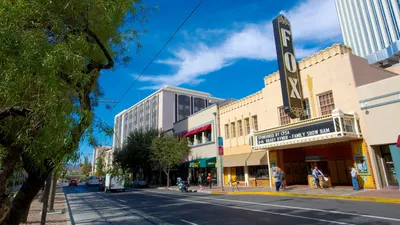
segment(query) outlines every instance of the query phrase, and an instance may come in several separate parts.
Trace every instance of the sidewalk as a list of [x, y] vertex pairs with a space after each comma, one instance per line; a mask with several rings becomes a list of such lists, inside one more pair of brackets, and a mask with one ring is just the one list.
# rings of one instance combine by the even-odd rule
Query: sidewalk
[[[56, 193], [55, 197], [54, 206], [55, 211], [61, 212], [63, 213], [48, 213], [46, 217], [46, 225], [67, 225], [66, 207], [66, 203], [64, 197], [61, 186], [57, 185]], [[42, 194], [43, 193], [39, 193], [36, 198], [32, 201], [29, 212], [27, 222], [26, 224], [33, 225], [39, 225], [41, 220], [41, 214], [43, 202], [39, 202], [39, 198]]]
[[[285, 191], [276, 192], [273, 188], [267, 187], [239, 187], [239, 192], [235, 186], [235, 190], [230, 186], [224, 186], [224, 191], [221, 191], [221, 187], [214, 186], [213, 188], [203, 187], [200, 191], [199, 187], [195, 186], [190, 187], [189, 190], [193, 190], [195, 192], [199, 192], [211, 194], [243, 195], [259, 195], [282, 196], [288, 196], [308, 198], [321, 198], [332, 199], [353, 200], [360, 201], [379, 202], [400, 204], [400, 189], [391, 189], [373, 190], [367, 189], [356, 191], [351, 188], [353, 187], [338, 187], [322, 189], [314, 189], [310, 188], [306, 185], [295, 185], [287, 187]], [[163, 187], [157, 189], [179, 191], [176, 185], [168, 188]]]

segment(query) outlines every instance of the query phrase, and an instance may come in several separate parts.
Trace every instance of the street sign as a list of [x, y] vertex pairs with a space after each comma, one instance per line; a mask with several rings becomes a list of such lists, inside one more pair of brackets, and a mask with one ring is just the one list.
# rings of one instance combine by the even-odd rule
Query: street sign
[[222, 156], [223, 154], [224, 156], [224, 150], [223, 146], [218, 146], [218, 155]]
[[400, 134], [398, 137], [397, 143], [397, 147], [400, 147]]
[[223, 138], [222, 137], [218, 137], [218, 146], [223, 146]]
[[275, 41], [277, 56], [280, 77], [282, 94], [284, 106], [284, 111], [292, 118], [299, 118], [303, 113], [303, 101], [301, 83], [297, 61], [295, 56], [292, 32], [290, 23], [284, 15], [280, 15], [273, 20], [273, 24]]

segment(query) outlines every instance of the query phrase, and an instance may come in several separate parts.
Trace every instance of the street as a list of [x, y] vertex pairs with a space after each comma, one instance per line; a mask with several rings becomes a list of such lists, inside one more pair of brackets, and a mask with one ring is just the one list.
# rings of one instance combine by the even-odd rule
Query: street
[[96, 187], [86, 187], [81, 185], [76, 187], [63, 187], [68, 201], [72, 224], [107, 224], [111, 225], [122, 224], [166, 224], [189, 224], [193, 225], [200, 224], [281, 224], [375, 224], [387, 225], [392, 224], [400, 224], [399, 206], [395, 204], [376, 203], [339, 200], [270, 196], [240, 195], [236, 196], [228, 195], [212, 195], [201, 193], [183, 193], [153, 189], [130, 189], [125, 192], [107, 193], [99, 192]]

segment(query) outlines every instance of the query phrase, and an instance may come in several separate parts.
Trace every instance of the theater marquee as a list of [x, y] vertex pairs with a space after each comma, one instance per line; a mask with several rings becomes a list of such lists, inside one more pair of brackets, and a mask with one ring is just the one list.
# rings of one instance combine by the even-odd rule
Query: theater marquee
[[273, 21], [274, 32], [276, 49], [278, 62], [282, 93], [283, 100], [285, 113], [286, 113], [292, 118], [299, 118], [303, 113], [303, 99], [302, 95], [301, 82], [299, 74], [298, 67], [294, 51], [294, 47], [292, 34], [291, 27], [290, 23], [287, 18], [281, 15], [276, 18]]

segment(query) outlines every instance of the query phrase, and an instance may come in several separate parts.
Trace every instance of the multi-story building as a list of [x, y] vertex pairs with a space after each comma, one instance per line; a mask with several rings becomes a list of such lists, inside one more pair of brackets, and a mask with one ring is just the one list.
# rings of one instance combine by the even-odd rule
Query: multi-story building
[[[400, 75], [369, 64], [367, 60], [353, 54], [350, 48], [340, 45], [335, 45], [302, 60], [298, 63], [302, 87], [304, 112], [301, 118], [292, 119], [284, 112], [279, 72], [264, 77], [265, 87], [260, 91], [220, 108], [219, 112], [221, 133], [224, 139], [224, 150], [223, 163], [225, 185], [234, 180], [246, 186], [272, 186], [274, 182], [270, 178], [273, 170], [278, 167], [284, 169], [287, 185], [310, 184], [311, 180], [311, 170], [316, 164], [328, 176], [331, 185], [351, 185], [351, 178], [347, 167], [351, 165], [357, 168], [359, 175], [359, 182], [363, 188], [382, 188], [381, 176], [377, 169], [382, 165], [377, 163], [376, 152], [369, 142], [377, 146], [380, 142], [372, 139], [371, 128], [379, 132], [378, 126], [368, 124], [380, 124], [379, 115], [372, 121], [360, 107], [359, 95], [366, 99], [375, 93], [384, 95], [385, 87], [381, 85], [375, 85], [371, 93], [361, 86], [392, 79], [396, 80]], [[392, 147], [395, 141], [392, 134], [390, 140], [382, 141]], [[396, 125], [388, 124], [388, 131], [396, 132]], [[399, 87], [394, 82], [391, 91]], [[399, 111], [398, 106], [392, 113]]]
[[370, 64], [375, 64], [383, 67], [387, 67], [399, 63], [400, 59], [400, 2], [396, 0], [335, 0], [339, 19], [345, 44], [351, 47], [356, 55], [367, 58]]
[[99, 146], [101, 147], [96, 147], [94, 150], [93, 148], [92, 166], [92, 173], [90, 174], [94, 175], [96, 173], [97, 163], [99, 157], [103, 157], [104, 161], [104, 169], [106, 169], [107, 165], [107, 163], [106, 159], [109, 159], [110, 157], [109, 155], [111, 154], [111, 160], [109, 160], [111, 163], [109, 166], [112, 165], [112, 157], [113, 148], [110, 146]]
[[187, 118], [174, 123], [173, 127], [174, 135], [187, 138], [191, 151], [189, 156], [184, 160], [185, 162], [184, 170], [179, 173], [185, 180], [191, 172], [192, 182], [197, 183], [199, 175], [202, 176], [202, 180], [206, 181], [207, 174], [211, 172], [212, 179], [216, 182], [220, 183], [220, 171], [217, 171], [216, 167], [217, 153], [218, 147], [217, 138], [219, 134], [218, 125], [218, 107], [220, 107], [235, 101], [232, 98], [224, 101], [216, 103], [209, 107], [201, 110], [193, 114]]
[[213, 97], [208, 93], [182, 88], [171, 86], [165, 86], [150, 95], [129, 108], [117, 114], [114, 119], [114, 125], [113, 148], [121, 148], [128, 134], [134, 130], [151, 128], [158, 129], [164, 132], [173, 128], [173, 123], [185, 119], [191, 115], [217, 102], [221, 101], [221, 99]]

